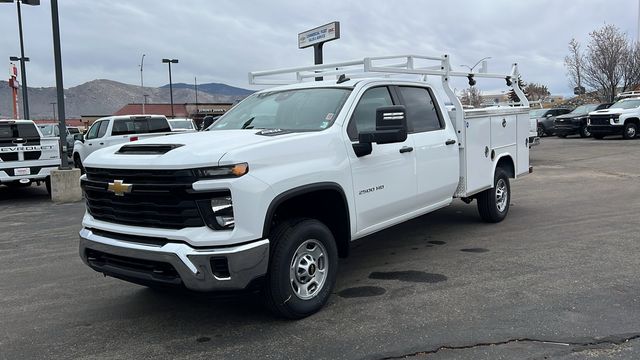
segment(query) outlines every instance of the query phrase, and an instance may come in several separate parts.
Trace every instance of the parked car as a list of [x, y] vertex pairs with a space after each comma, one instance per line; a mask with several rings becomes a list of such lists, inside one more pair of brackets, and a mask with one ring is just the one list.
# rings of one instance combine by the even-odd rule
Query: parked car
[[606, 109], [590, 112], [588, 116], [588, 131], [592, 134], [595, 139], [601, 139], [609, 135], [622, 135], [624, 139], [633, 139], [638, 137], [638, 131], [640, 128], [640, 98], [636, 98], [626, 97], [616, 102]]
[[613, 103], [602, 103], [600, 104], [587, 104], [579, 106], [571, 112], [563, 115], [556, 116], [554, 122], [554, 133], [560, 137], [565, 137], [569, 135], [578, 134], [583, 138], [592, 136], [588, 129], [587, 119], [590, 112], [608, 108]]
[[161, 115], [127, 115], [123, 116], [114, 116], [102, 118], [95, 121], [84, 136], [75, 141], [73, 152], [73, 160], [74, 166], [84, 172], [84, 162], [87, 157], [95, 151], [112, 145], [125, 143], [145, 138], [174, 134], [171, 129], [165, 116]]
[[[81, 178], [87, 208], [80, 233], [79, 254], [85, 264], [99, 273], [144, 285], [185, 287], [197, 291], [226, 291], [262, 287], [268, 308], [286, 318], [302, 318], [319, 310], [330, 297], [338, 275], [338, 257], [348, 256], [350, 242], [451, 204], [456, 197], [468, 203], [476, 199], [480, 218], [493, 224], [506, 218], [511, 201], [510, 180], [530, 173], [528, 144], [517, 136], [528, 132], [527, 106], [472, 109], [450, 118], [437, 90], [425, 81], [388, 78], [350, 79], [343, 75], [337, 80], [311, 81], [263, 90], [246, 98], [209, 127], [208, 132], [179, 134], [108, 147], [91, 154], [86, 160], [86, 175]], [[429, 69], [431, 75], [439, 75], [451, 102], [460, 104], [446, 79], [457, 74]], [[333, 74], [346, 63], [316, 65], [308, 77], [322, 76], [321, 68]], [[420, 74], [413, 67], [377, 66], [371, 76], [400, 70]], [[296, 75], [298, 68], [249, 74], [252, 81], [262, 73]], [[515, 65], [509, 74], [489, 75], [499, 79], [520, 76]], [[449, 68], [449, 56], [440, 56], [437, 69]], [[528, 103], [516, 81], [511, 83], [524, 104]], [[411, 65], [411, 58], [403, 56], [398, 62]]]
[[[67, 126], [66, 129], [67, 134], [66, 136], [67, 152], [67, 156], [72, 157], [74, 144], [79, 135], [82, 135], [78, 127]], [[41, 132], [44, 137], [59, 137], [59, 124], [39, 124], [37, 125]]]
[[542, 109], [530, 110], [529, 115], [531, 120], [535, 119], [537, 123], [537, 132], [539, 137], [547, 136], [553, 135], [554, 119], [555, 116], [566, 114], [572, 111], [571, 109], [563, 108], [551, 108], [549, 109]]
[[171, 129], [171, 131], [176, 132], [194, 132], [196, 131], [196, 127], [192, 119], [184, 118], [175, 118], [173, 119], [169, 119], [169, 125]]
[[32, 120], [0, 120], [0, 184], [10, 186], [28, 186], [35, 182], [39, 184], [44, 182], [49, 193], [51, 192], [50, 177], [51, 170], [56, 169], [60, 164], [58, 138], [43, 136]]

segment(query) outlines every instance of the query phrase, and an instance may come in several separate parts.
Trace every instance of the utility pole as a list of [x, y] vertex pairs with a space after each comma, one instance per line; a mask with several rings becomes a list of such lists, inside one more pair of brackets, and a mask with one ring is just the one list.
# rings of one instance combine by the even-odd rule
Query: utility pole
[[197, 81], [197, 77], [194, 77], [195, 96], [196, 114], [198, 114], [198, 92]]
[[56, 119], [56, 106], [55, 108], [56, 102], [50, 102], [50, 104], [52, 105], [53, 117], [54, 122]]
[[174, 63], [179, 63], [178, 59], [170, 59], [164, 58], [163, 60], [162, 58], [162, 63], [167, 63], [168, 65], [169, 77], [170, 93], [171, 113], [171, 118], [175, 118], [173, 102], [172, 81], [171, 64]]
[[59, 146], [61, 162], [60, 170], [69, 170], [70, 168], [68, 162], [66, 150], [66, 136], [65, 109], [63, 79], [62, 64], [60, 40], [60, 34], [58, 8], [58, 0], [51, 0], [51, 7], [53, 35], [53, 43], [55, 70], [57, 99], [59, 130]]

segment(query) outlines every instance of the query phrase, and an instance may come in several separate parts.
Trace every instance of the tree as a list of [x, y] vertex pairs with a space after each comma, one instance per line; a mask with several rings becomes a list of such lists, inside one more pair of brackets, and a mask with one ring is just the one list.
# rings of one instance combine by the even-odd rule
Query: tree
[[[529, 96], [527, 92], [527, 86], [521, 78], [518, 78], [518, 85], [523, 92], [525, 93], [525, 97], [529, 98]], [[520, 102], [519, 98], [513, 89], [509, 91], [508, 95], [509, 101], [514, 102]]]
[[569, 80], [572, 85], [586, 87], [597, 92], [602, 101], [613, 101], [619, 90], [624, 91], [632, 89], [640, 83], [640, 48], [635, 44], [630, 43], [626, 35], [619, 30], [615, 25], [606, 25], [600, 29], [593, 31], [589, 34], [590, 38], [585, 53], [581, 53], [581, 45], [574, 39], [569, 43], [569, 54], [565, 59]]
[[569, 42], [569, 54], [565, 58], [565, 65], [567, 69], [567, 74], [569, 78], [570, 85], [580, 88], [582, 85], [582, 73], [584, 66], [585, 59], [581, 51], [581, 46], [579, 42], [574, 38]]
[[531, 83], [524, 87], [524, 91], [527, 95], [528, 100], [533, 101], [542, 100], [550, 95], [548, 88], [544, 85], [535, 83]]
[[463, 105], [470, 105], [475, 107], [479, 107], [482, 102], [482, 98], [480, 90], [475, 87], [476, 86], [472, 86], [467, 89], [463, 90], [460, 100]]

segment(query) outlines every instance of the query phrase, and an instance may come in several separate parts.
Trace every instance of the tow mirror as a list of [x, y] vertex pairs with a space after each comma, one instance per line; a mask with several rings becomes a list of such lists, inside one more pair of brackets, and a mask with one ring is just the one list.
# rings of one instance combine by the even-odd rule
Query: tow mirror
[[403, 142], [407, 139], [407, 124], [405, 107], [401, 105], [393, 106], [380, 107], [376, 109], [376, 131], [361, 132], [358, 137], [359, 143], [353, 145], [355, 153], [359, 157], [370, 154], [372, 151], [371, 143], [384, 144]]

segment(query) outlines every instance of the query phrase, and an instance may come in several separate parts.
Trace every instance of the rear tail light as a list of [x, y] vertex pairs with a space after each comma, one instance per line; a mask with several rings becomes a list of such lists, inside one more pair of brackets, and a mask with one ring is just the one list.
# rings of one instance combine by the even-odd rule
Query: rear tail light
[[133, 141], [136, 141], [140, 138], [137, 136], [133, 136], [128, 139], [132, 142]]

